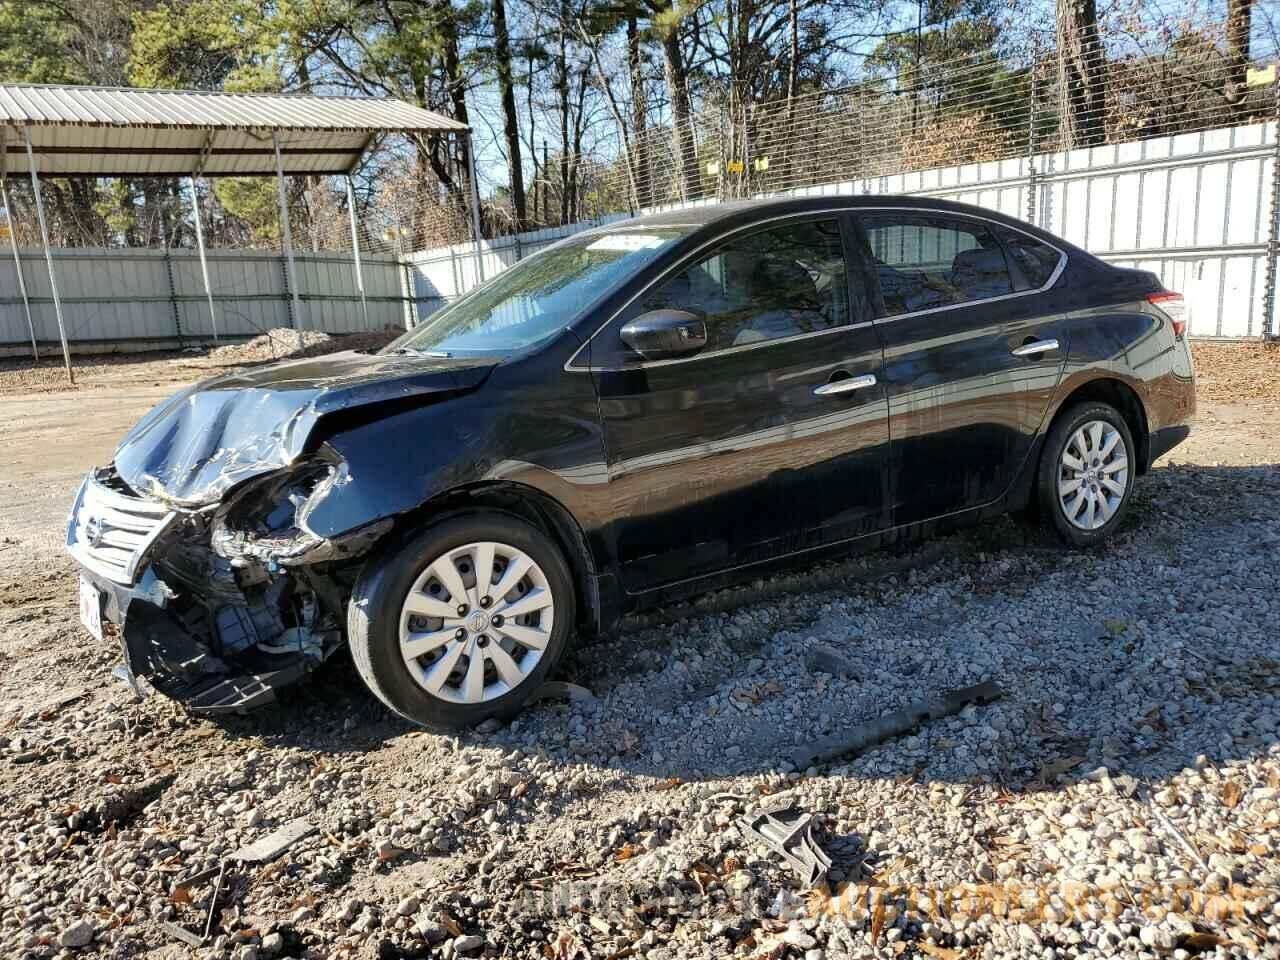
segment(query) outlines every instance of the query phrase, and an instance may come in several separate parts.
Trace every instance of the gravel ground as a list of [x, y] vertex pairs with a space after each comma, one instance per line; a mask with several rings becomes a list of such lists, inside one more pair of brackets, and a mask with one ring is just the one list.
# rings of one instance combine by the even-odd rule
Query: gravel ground
[[[510, 725], [448, 738], [414, 731], [387, 715], [340, 659], [268, 711], [217, 723], [192, 718], [155, 696], [139, 702], [106, 675], [117, 658], [77, 628], [72, 565], [26, 527], [0, 541], [0, 956], [402, 957], [679, 958], [1003, 957], [1280, 955], [1280, 644], [1277, 640], [1280, 444], [1274, 409], [1226, 387], [1203, 406], [1194, 436], [1141, 483], [1128, 527], [1101, 552], [1071, 553], [1012, 520], [900, 550], [789, 573], [632, 621], [608, 641], [576, 650], [560, 673], [595, 696], [536, 704]], [[804, 743], [943, 691], [990, 678], [1002, 684], [1004, 699], [935, 721], [855, 757], [797, 771], [789, 760]], [[760, 806], [791, 801], [812, 814], [833, 866], [828, 888], [807, 892], [775, 856], [743, 838], [733, 821]], [[176, 942], [160, 923], [203, 924], [214, 881], [175, 890], [175, 880], [217, 865], [234, 850], [301, 816], [318, 829], [272, 862], [230, 870], [208, 945], [196, 950]]]

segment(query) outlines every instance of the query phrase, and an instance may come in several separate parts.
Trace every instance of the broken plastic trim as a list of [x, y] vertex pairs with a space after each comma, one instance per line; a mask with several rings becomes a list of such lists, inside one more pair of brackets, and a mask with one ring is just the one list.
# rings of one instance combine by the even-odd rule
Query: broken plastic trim
[[738, 822], [739, 828], [747, 839], [764, 843], [768, 848], [780, 855], [801, 880], [807, 890], [825, 880], [831, 865], [830, 859], [818, 845], [812, 834], [813, 818], [790, 803], [765, 808], [741, 818]]

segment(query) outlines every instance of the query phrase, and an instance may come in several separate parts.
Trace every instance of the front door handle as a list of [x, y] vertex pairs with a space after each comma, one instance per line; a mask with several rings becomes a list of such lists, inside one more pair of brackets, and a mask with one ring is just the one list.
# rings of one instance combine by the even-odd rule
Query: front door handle
[[818, 387], [813, 390], [814, 395], [825, 396], [840, 394], [854, 391], [873, 386], [877, 383], [877, 378], [872, 373], [853, 377], [847, 377], [842, 379], [831, 381]]
[[1059, 341], [1056, 339], [1047, 339], [1043, 340], [1037, 340], [1026, 343], [1012, 350], [1013, 356], [1023, 357], [1032, 356], [1059, 349]]

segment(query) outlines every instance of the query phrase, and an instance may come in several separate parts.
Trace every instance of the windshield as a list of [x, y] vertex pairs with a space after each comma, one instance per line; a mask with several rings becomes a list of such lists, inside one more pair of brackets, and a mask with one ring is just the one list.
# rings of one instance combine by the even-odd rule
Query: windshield
[[569, 239], [515, 265], [485, 285], [435, 313], [387, 347], [385, 351], [439, 354], [511, 354], [523, 351], [560, 330], [687, 233], [690, 228], [667, 228], [594, 234]]

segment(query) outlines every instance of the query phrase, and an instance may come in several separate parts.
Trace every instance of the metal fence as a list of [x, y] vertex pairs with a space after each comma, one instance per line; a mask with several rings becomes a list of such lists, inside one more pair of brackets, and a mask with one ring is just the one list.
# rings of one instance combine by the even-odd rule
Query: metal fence
[[[1193, 336], [1242, 337], [1277, 330], [1274, 305], [1269, 326], [1264, 324], [1268, 270], [1276, 252], [1269, 212], [1278, 152], [1275, 122], [1209, 130], [1015, 158], [937, 167], [926, 170], [795, 187], [758, 196], [861, 195], [905, 194], [937, 197], [975, 204], [1032, 222], [1114, 263], [1150, 270], [1187, 297]], [[484, 242], [480, 258], [469, 243], [409, 255], [420, 316], [472, 288], [484, 276], [490, 276], [565, 235], [626, 216], [615, 214], [593, 221]]]
[[[1060, 57], [1054, 49], [1024, 51], [1011, 57], [984, 53], [945, 62], [869, 62], [859, 83], [763, 103], [746, 101], [731, 90], [684, 120], [616, 131], [588, 156], [555, 156], [537, 175], [544, 182], [542, 207], [580, 212], [580, 222], [487, 241], [480, 256], [463, 242], [411, 254], [419, 309], [425, 313], [561, 235], [631, 214], [738, 198], [833, 193], [935, 195], [991, 207], [1042, 226], [1114, 262], [1151, 269], [1190, 298], [1195, 335], [1232, 337], [1276, 333], [1276, 289], [1280, 279], [1280, 145], [1275, 134], [1280, 105], [1274, 50], [1245, 55], [1221, 37], [1191, 32], [1154, 54], [1121, 44], [1085, 43], [1074, 56]], [[511, 221], [510, 214], [488, 217], [491, 227]], [[576, 193], [557, 204], [556, 193], [568, 187]]]
[[[294, 318], [284, 261], [279, 255], [250, 251], [210, 251], [208, 255], [213, 308], [211, 317], [196, 251], [147, 249], [53, 249], [53, 255], [70, 344], [76, 353], [176, 346], [211, 340], [216, 332], [220, 337], [242, 337], [289, 326], [329, 333], [347, 333], [405, 326], [413, 321], [406, 266], [395, 257], [364, 257], [363, 268], [368, 314], [366, 318], [349, 253], [309, 253], [296, 256], [302, 317]], [[6, 248], [0, 260], [0, 354], [31, 355], [30, 334], [12, 257]], [[23, 276], [30, 298], [37, 341], [52, 354], [57, 350], [58, 332], [43, 251], [21, 251]]]

